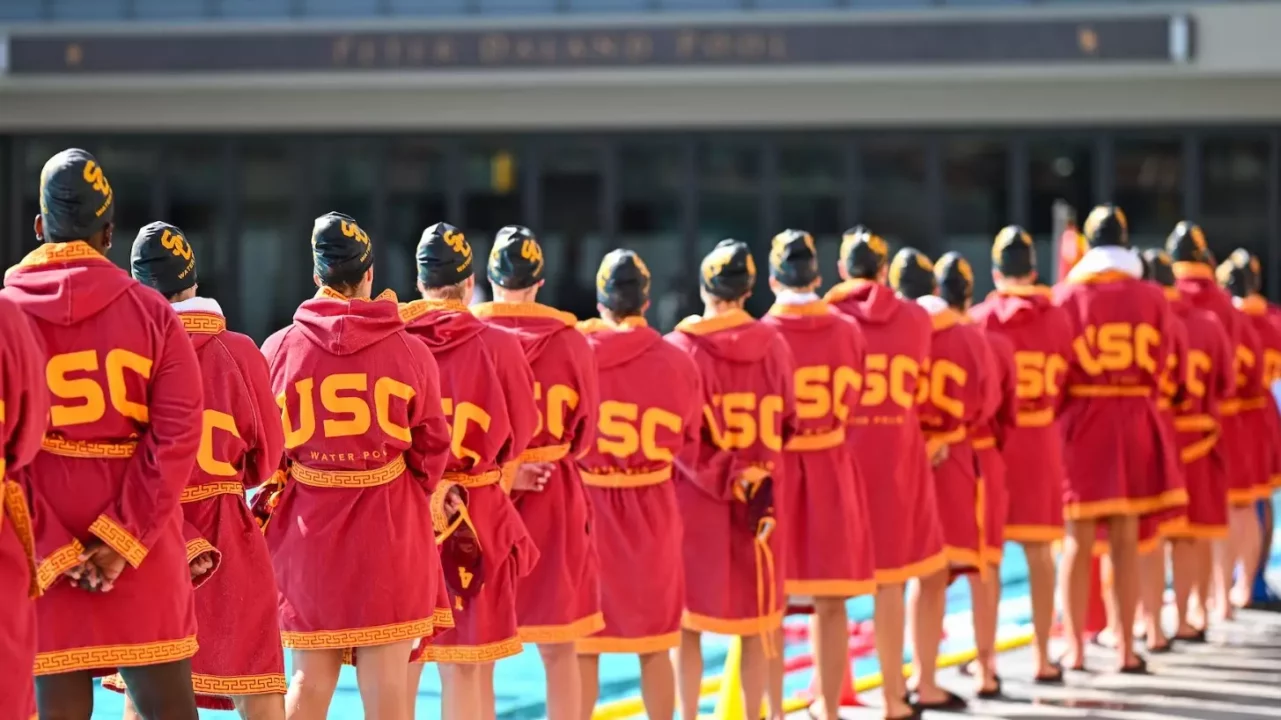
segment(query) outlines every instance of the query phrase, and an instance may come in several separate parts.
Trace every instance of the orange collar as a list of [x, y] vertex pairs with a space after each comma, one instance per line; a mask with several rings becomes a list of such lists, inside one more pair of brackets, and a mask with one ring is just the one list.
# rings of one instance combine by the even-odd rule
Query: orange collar
[[1181, 298], [1181, 294], [1176, 287], [1163, 287], [1163, 291], [1165, 296], [1168, 301], [1173, 302], [1179, 301]]
[[1103, 271], [1092, 273], [1069, 274], [1066, 282], [1081, 284], [1092, 284], [1114, 282], [1120, 281], [1128, 279], [1132, 279], [1132, 276], [1118, 270], [1103, 270]]
[[578, 322], [576, 326], [580, 332], [587, 334], [609, 330], [626, 331], [648, 327], [646, 319], [642, 316], [629, 316], [616, 323], [612, 323], [600, 318], [591, 318]]
[[1053, 293], [1049, 287], [1038, 285], [1013, 285], [993, 291], [998, 295], [1019, 297], [1040, 296], [1049, 296]]
[[841, 301], [859, 289], [868, 285], [875, 285], [876, 281], [863, 278], [851, 278], [840, 283], [830, 289], [825, 295], [823, 299], [827, 302], [832, 303]]
[[406, 303], [400, 303], [399, 308], [399, 313], [403, 322], [408, 323], [430, 312], [448, 310], [460, 312], [468, 312], [468, 308], [465, 304], [458, 300], [426, 299], [420, 299]]
[[735, 309], [720, 315], [711, 317], [691, 316], [684, 319], [677, 325], [676, 329], [691, 335], [705, 335], [743, 325], [754, 321], [754, 318], [742, 309]]
[[1180, 261], [1172, 263], [1172, 271], [1177, 279], [1203, 279], [1214, 280], [1214, 274], [1213, 269], [1204, 263], [1189, 261]]
[[364, 302], [390, 301], [397, 302], [397, 296], [393, 290], [387, 289], [375, 297], [371, 298], [350, 298], [327, 286], [321, 286], [314, 297], [316, 299], [327, 299], [336, 300], [344, 302], [351, 302], [355, 301]]
[[199, 334], [216, 335], [226, 331], [226, 321], [223, 316], [207, 312], [184, 312], [177, 314], [185, 330], [191, 334]]
[[535, 302], [500, 302], [496, 301], [479, 304], [471, 307], [471, 311], [477, 318], [502, 317], [549, 318], [559, 320], [570, 327], [577, 325], [577, 318], [572, 314]]
[[776, 303], [769, 310], [769, 315], [782, 316], [821, 316], [826, 315], [830, 312], [829, 307], [826, 301], [821, 299], [810, 302], [796, 305], [780, 304]]
[[79, 240], [63, 243], [45, 242], [29, 253], [16, 265], [8, 269], [5, 273], [6, 277], [11, 273], [38, 268], [49, 265], [76, 262], [84, 262], [97, 263], [114, 266], [110, 260], [85, 242]]
[[1247, 315], [1254, 316], [1262, 316], [1268, 314], [1268, 305], [1266, 300], [1261, 295], [1253, 294], [1241, 299], [1239, 309]]
[[969, 321], [965, 316], [953, 308], [949, 308], [931, 316], [932, 325], [935, 332], [944, 330], [959, 324], [964, 324]]

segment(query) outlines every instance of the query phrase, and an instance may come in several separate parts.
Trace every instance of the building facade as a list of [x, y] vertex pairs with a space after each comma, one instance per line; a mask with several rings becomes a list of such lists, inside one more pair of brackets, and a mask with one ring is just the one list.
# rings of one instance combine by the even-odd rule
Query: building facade
[[[594, 313], [594, 273], [600, 257], [613, 246], [637, 249], [654, 273], [652, 320], [665, 328], [696, 308], [696, 261], [718, 240], [731, 236], [752, 244], [763, 269], [770, 237], [785, 226], [807, 229], [819, 240], [826, 285], [835, 281], [840, 231], [857, 223], [933, 255], [958, 249], [973, 261], [985, 292], [991, 236], [1006, 223], [1021, 223], [1035, 235], [1046, 271], [1051, 267], [1055, 201], [1086, 211], [1095, 202], [1114, 200], [1126, 210], [1136, 245], [1157, 245], [1181, 218], [1200, 222], [1218, 255], [1243, 246], [1263, 257], [1270, 291], [1281, 287], [1281, 49], [1266, 29], [1281, 27], [1281, 3], [1102, 3], [1089, 7], [936, 8], [912, 13], [860, 10], [858, 1], [822, 12], [606, 15], [560, 0], [549, 17], [388, 18], [405, 2], [364, 3], [384, 14], [346, 22], [300, 18], [246, 22], [217, 15], [243, 3], [199, 0], [204, 19], [152, 23], [144, 0], [91, 5], [133, 9], [104, 23], [61, 22], [71, 0], [28, 0], [40, 15], [0, 28], [7, 50], [0, 80], [0, 257], [9, 265], [31, 246], [40, 167], [51, 154], [74, 144], [96, 153], [111, 178], [118, 202], [113, 257], [124, 265], [136, 229], [159, 218], [183, 227], [199, 254], [202, 291], [222, 301], [233, 325], [260, 339], [287, 322], [298, 302], [312, 291], [308, 238], [313, 218], [332, 209], [353, 215], [375, 238], [377, 285], [414, 294], [413, 249], [423, 228], [441, 219], [460, 226], [482, 254], [503, 224], [527, 224], [541, 237], [548, 261], [547, 300], [583, 316]], [[297, 14], [320, 5], [363, 8], [362, 4], [283, 2]], [[463, 3], [459, 15], [488, 12], [489, 2]], [[752, 309], [767, 308], [770, 294], [762, 281]]]

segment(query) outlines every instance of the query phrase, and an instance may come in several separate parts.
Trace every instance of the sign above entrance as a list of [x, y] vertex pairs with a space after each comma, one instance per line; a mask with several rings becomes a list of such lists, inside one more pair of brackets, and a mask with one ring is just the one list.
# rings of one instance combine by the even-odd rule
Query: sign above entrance
[[947, 64], [1010, 65], [1032, 63], [1186, 63], [1193, 55], [1193, 21], [1183, 14], [1123, 18], [965, 21], [756, 24], [555, 29], [364, 32], [226, 32], [200, 29], [176, 32], [12, 36], [9, 51], [11, 75], [93, 74], [203, 74], [420, 71], [779, 66], [935, 66]]

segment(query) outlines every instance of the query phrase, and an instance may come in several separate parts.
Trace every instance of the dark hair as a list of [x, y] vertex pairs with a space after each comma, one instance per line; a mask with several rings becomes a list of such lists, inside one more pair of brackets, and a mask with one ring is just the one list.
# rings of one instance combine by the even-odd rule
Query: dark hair
[[368, 267], [358, 261], [348, 261], [348, 262], [325, 268], [316, 268], [316, 274], [324, 285], [347, 295], [360, 285]]
[[637, 297], [628, 297], [621, 295], [615, 295], [607, 308], [616, 318], [621, 319], [628, 317], [643, 315], [647, 298]]

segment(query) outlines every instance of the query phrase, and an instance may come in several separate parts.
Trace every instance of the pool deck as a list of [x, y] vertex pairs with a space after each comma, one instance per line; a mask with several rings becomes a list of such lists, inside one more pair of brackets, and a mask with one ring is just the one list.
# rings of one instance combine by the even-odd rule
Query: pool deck
[[[1087, 655], [1087, 668], [1098, 668], [1100, 672], [1069, 673], [1066, 687], [1045, 687], [1032, 685], [1031, 649], [1025, 648], [1003, 654], [999, 660], [1006, 698], [999, 701], [974, 701], [968, 714], [926, 713], [925, 718], [1033, 720], [1041, 718], [1098, 718], [1112, 720], [1158, 720], [1162, 719], [1241, 720], [1281, 718], [1281, 613], [1242, 611], [1235, 621], [1211, 629], [1208, 645], [1178, 645], [1172, 653], [1147, 657], [1151, 676], [1127, 676], [1104, 672], [1115, 661], [1112, 651], [1091, 646]], [[868, 708], [841, 710], [841, 719], [870, 720], [881, 718], [879, 689], [861, 695]], [[941, 671], [940, 681], [946, 688], [970, 698], [973, 682], [953, 669]], [[808, 718], [808, 714], [801, 711], [788, 718]]]

